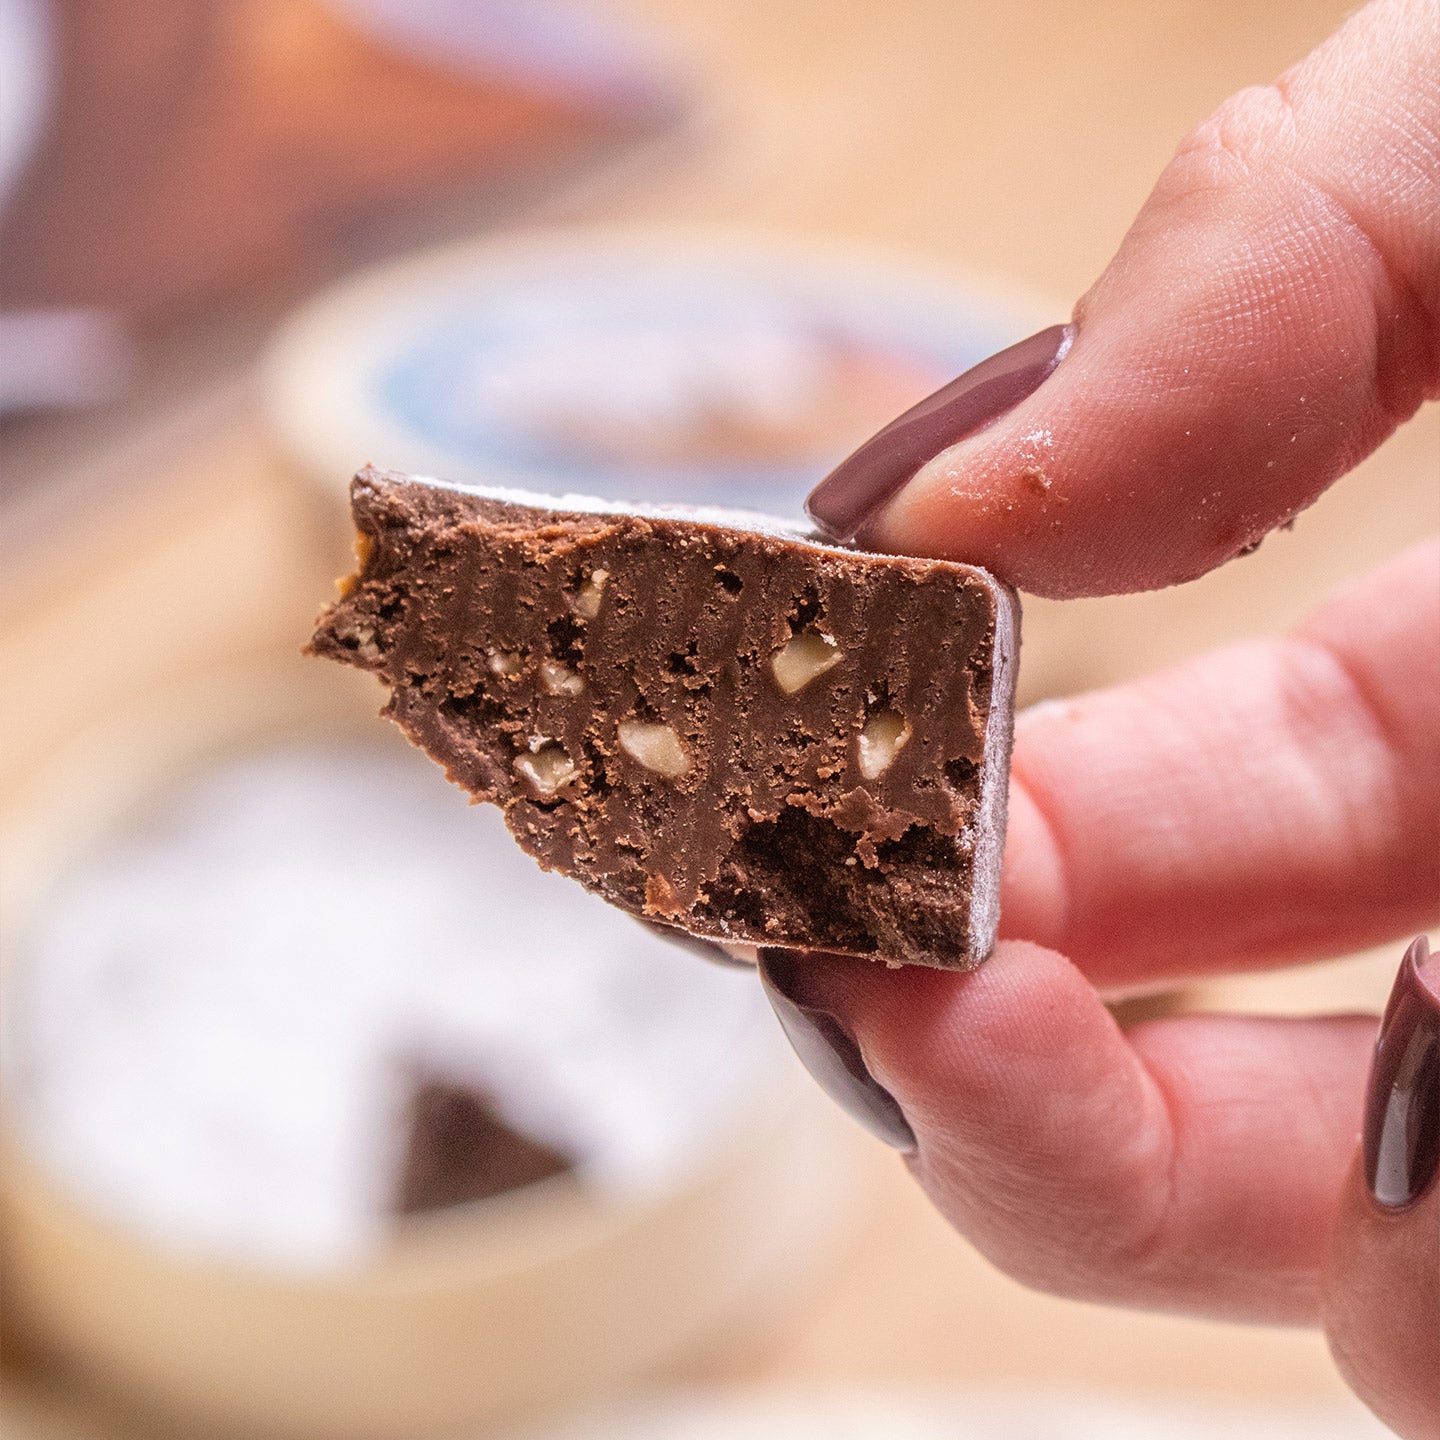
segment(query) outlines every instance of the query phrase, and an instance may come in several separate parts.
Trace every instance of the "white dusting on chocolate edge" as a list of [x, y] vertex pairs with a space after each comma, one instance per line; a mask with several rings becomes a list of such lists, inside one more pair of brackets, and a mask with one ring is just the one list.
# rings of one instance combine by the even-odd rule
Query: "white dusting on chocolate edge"
[[995, 946], [1000, 909], [1001, 868], [1007, 827], [1009, 775], [1014, 723], [1014, 697], [1018, 665], [1021, 607], [1017, 592], [982, 571], [976, 571], [991, 581], [996, 601], [996, 621], [991, 666], [991, 688], [982, 756], [982, 779], [973, 832], [969, 951], [978, 959], [987, 958]]

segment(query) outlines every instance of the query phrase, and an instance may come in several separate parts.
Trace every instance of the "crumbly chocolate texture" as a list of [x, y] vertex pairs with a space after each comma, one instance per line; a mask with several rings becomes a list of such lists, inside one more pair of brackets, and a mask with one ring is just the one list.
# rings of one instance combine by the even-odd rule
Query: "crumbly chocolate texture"
[[392, 690], [386, 712], [474, 798], [499, 804], [524, 850], [635, 915], [722, 943], [810, 949], [959, 969], [982, 961], [995, 940], [1019, 610], [1013, 592], [982, 570], [952, 563], [867, 554], [813, 542], [782, 525], [720, 524], [716, 512], [621, 511], [584, 500], [545, 501], [364, 470], [351, 487], [361, 568], [321, 618], [310, 650], [377, 673]]

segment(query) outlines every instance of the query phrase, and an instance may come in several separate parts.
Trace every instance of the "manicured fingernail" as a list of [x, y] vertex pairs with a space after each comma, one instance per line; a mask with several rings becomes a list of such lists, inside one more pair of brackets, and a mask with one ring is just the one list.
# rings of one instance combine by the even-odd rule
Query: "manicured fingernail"
[[830, 1011], [804, 1001], [799, 979], [806, 961], [791, 951], [762, 948], [759, 964], [765, 992], [794, 1051], [824, 1092], [870, 1133], [899, 1151], [910, 1152], [916, 1150], [916, 1137], [894, 1097], [872, 1077], [857, 1045]]
[[1365, 1110], [1364, 1155], [1366, 1178], [1373, 1195], [1384, 1206], [1398, 1208], [1419, 1200], [1434, 1179], [1440, 1160], [1440, 955], [1432, 960], [1427, 939], [1421, 936], [1409, 947], [1401, 964], [1381, 1026], [1373, 1062]]
[[858, 448], [815, 488], [807, 500], [807, 511], [822, 531], [836, 540], [851, 540], [867, 519], [896, 494], [925, 463], [947, 448], [1004, 414], [1036, 390], [1066, 355], [1074, 338], [1074, 326], [1056, 324], [985, 359], [897, 418]]

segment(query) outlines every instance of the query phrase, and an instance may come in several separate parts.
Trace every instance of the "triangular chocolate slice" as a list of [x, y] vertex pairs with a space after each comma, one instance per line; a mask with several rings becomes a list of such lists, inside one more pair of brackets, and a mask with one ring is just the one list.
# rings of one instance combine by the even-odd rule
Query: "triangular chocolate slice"
[[413, 1214], [487, 1198], [571, 1170], [571, 1161], [552, 1148], [517, 1131], [500, 1119], [484, 1096], [455, 1083], [433, 1078], [418, 1081], [411, 1098], [407, 1142], [394, 1202], [396, 1214]]
[[521, 847], [631, 913], [724, 943], [813, 949], [935, 966], [976, 965], [994, 944], [1019, 612], [1013, 592], [982, 570], [954, 563], [869, 554], [816, 542], [783, 522], [729, 512], [640, 507], [459, 486], [364, 470], [351, 488], [362, 563], [339, 601], [323, 613], [311, 650], [377, 673], [393, 692], [386, 712], [474, 798], [500, 804]]

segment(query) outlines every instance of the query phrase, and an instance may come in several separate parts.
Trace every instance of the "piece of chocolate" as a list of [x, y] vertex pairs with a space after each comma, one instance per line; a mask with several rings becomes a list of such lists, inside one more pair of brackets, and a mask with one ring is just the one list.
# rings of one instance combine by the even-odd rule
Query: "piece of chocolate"
[[361, 568], [321, 617], [311, 650], [375, 672], [392, 688], [386, 712], [474, 798], [499, 803], [522, 848], [633, 914], [720, 942], [825, 950], [901, 963], [967, 968], [985, 957], [995, 940], [1019, 610], [1013, 592], [982, 570], [947, 562], [868, 554], [816, 542], [786, 523], [731, 512], [635, 507], [454, 486], [366, 469], [351, 488]]
[[396, 1214], [408, 1215], [487, 1198], [571, 1170], [573, 1164], [556, 1150], [517, 1131], [499, 1119], [485, 1096], [442, 1079], [419, 1080], [411, 1098], [408, 1139], [394, 1204]]

